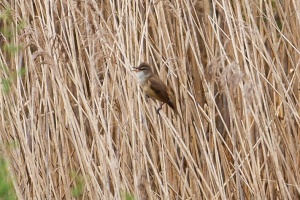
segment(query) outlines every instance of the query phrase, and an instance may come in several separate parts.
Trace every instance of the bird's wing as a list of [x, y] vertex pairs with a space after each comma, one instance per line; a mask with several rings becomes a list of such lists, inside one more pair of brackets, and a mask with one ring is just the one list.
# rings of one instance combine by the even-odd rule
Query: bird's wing
[[159, 78], [152, 76], [153, 77], [149, 77], [148, 83], [151, 89], [156, 93], [158, 97], [155, 97], [160, 101], [167, 102], [168, 98], [169, 99], [167, 91], [167, 87]]
[[[171, 100], [170, 97], [172, 95], [174, 96], [174, 92], [170, 90], [172, 90], [172, 89], [167, 87], [161, 80], [161, 79], [154, 77], [150, 77], [148, 81], [151, 89], [157, 94], [155, 98], [160, 101], [167, 103], [172, 109], [175, 109], [176, 100], [172, 98]], [[173, 92], [172, 94], [170, 94], [168, 93]]]

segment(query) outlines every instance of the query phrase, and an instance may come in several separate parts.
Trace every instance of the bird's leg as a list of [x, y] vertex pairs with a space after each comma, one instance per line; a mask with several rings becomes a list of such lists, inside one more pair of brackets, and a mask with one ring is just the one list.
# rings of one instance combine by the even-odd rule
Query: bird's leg
[[162, 106], [166, 103], [162, 103], [158, 109], [156, 111], [158, 115], [159, 113], [159, 112], [162, 108]]

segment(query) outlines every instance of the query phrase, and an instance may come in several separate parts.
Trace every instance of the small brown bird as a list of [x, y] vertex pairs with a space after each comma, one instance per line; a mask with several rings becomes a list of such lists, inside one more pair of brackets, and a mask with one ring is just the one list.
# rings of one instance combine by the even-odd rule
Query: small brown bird
[[174, 92], [171, 87], [166, 86], [162, 80], [155, 74], [153, 72], [149, 64], [144, 62], [137, 67], [133, 67], [133, 72], [134, 70], [137, 74], [139, 84], [147, 96], [160, 101], [163, 102], [160, 106], [156, 111], [158, 114], [160, 110], [161, 110], [163, 105], [166, 103], [171, 107], [176, 114], [178, 114], [176, 105], [176, 101]]

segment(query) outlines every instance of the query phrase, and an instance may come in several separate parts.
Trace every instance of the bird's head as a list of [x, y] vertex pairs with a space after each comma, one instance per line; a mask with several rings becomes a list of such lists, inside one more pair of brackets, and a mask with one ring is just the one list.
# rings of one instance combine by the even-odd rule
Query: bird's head
[[143, 72], [145, 74], [152, 73], [152, 70], [149, 64], [145, 62], [141, 63], [138, 67], [133, 67], [133, 71], [138, 72], [136, 73]]

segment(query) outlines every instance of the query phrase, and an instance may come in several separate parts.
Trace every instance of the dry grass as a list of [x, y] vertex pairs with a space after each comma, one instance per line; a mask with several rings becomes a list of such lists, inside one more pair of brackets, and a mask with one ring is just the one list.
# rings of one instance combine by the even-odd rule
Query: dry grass
[[[299, 88], [300, 60], [300, 5], [298, 0], [250, 1], [212, 1], [171, 0], [167, 1], [72, 1], [68, 0], [48, 1], [5, 1], [0, 2], [2, 34], [0, 38], [1, 46], [0, 56], [2, 89], [0, 96], [1, 124], [1, 155], [9, 161], [15, 189], [18, 199], [130, 199], [131, 195], [136, 199], [300, 199], [300, 145], [300, 100]], [[158, 103], [144, 97], [130, 69], [143, 61], [151, 63], [162, 78], [174, 88], [179, 101], [182, 120], [174, 115], [171, 109], [164, 107], [159, 117], [155, 112]], [[16, 47], [16, 51], [10, 50], [5, 46]], [[4, 34], [9, 29], [13, 35]]]

